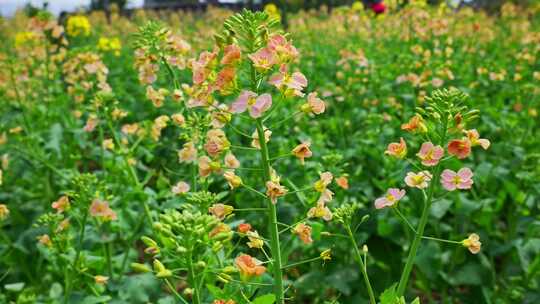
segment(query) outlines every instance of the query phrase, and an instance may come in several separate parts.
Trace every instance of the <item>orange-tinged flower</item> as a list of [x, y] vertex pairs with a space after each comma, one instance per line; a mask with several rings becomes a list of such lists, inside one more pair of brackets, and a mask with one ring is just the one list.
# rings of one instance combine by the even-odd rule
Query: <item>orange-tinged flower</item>
[[231, 170], [227, 170], [223, 175], [226, 180], [227, 180], [228, 184], [231, 189], [234, 189], [240, 186], [243, 182], [241, 178], [234, 173], [235, 172]]
[[52, 242], [49, 236], [50, 235], [45, 234], [37, 237], [39, 243], [45, 246], [50, 247], [52, 246]]
[[182, 149], [178, 151], [179, 162], [190, 163], [195, 162], [197, 158], [197, 150], [194, 143], [190, 141], [191, 142], [187, 142], [184, 144]]
[[244, 234], [251, 230], [252, 227], [251, 226], [249, 223], [242, 223], [240, 224], [239, 224], [238, 228], [238, 232], [240, 233], [244, 233]]
[[231, 227], [228, 225], [222, 222], [220, 222], [209, 234], [210, 237], [213, 238], [217, 236], [226, 235], [230, 234], [231, 230]]
[[209, 212], [216, 217], [221, 220], [222, 220], [227, 216], [231, 214], [234, 210], [234, 207], [220, 203], [216, 204], [215, 204], [210, 207], [209, 208]]
[[273, 204], [277, 204], [277, 198], [285, 195], [288, 191], [284, 186], [280, 185], [279, 180], [280, 179], [276, 179], [276, 180], [266, 182], [266, 187], [267, 189], [266, 194], [270, 199]]
[[349, 189], [349, 184], [347, 176], [344, 175], [335, 179], [336, 184], [343, 189], [345, 189], [345, 190]]
[[307, 103], [301, 106], [301, 110], [305, 113], [309, 114], [310, 113], [317, 115], [321, 114], [325, 112], [326, 106], [325, 102], [321, 99], [317, 97], [318, 92], [311, 92], [313, 93], [309, 93], [307, 99]]
[[239, 46], [234, 44], [229, 45], [225, 46], [223, 52], [224, 52], [223, 56], [221, 60], [221, 64], [226, 65], [234, 64], [235, 63], [239, 61], [241, 57], [241, 50]]
[[292, 152], [296, 157], [300, 159], [301, 164], [303, 165], [305, 161], [305, 158], [308, 158], [312, 156], [312, 152], [310, 149], [310, 147], [311, 143], [307, 142], [297, 145], [292, 151]]
[[109, 203], [107, 201], [103, 201], [99, 199], [94, 199], [90, 207], [90, 214], [91, 216], [100, 218], [107, 221], [110, 220], [116, 220], [117, 216], [115, 212], [109, 207]]
[[417, 114], [416, 115], [412, 117], [409, 121], [408, 123], [402, 124], [401, 129], [406, 131], [409, 132], [426, 132], [427, 128], [421, 115]]
[[461, 242], [465, 248], [466, 246], [472, 254], [477, 254], [481, 249], [481, 245], [480, 238], [476, 233], [473, 233], [469, 235], [469, 237]]
[[471, 154], [471, 142], [466, 137], [465, 139], [458, 140], [460, 139], [455, 139], [449, 142], [447, 147], [448, 151], [448, 153], [455, 156], [460, 159], [463, 159], [467, 157]]
[[470, 129], [472, 130], [468, 130], [464, 131], [467, 137], [471, 144], [471, 146], [477, 146], [477, 145], [481, 146], [484, 150], [488, 149], [490, 145], [490, 141], [487, 139], [480, 138], [480, 136], [477, 130], [475, 129]]
[[208, 176], [212, 173], [219, 173], [223, 170], [221, 170], [221, 165], [220, 163], [216, 161], [212, 161], [208, 156], [202, 156], [198, 158], [199, 175], [204, 178]]
[[311, 208], [308, 212], [308, 217], [311, 218], [315, 217], [318, 218], [322, 218], [327, 221], [329, 221], [332, 219], [333, 215], [328, 207], [327, 208], [324, 202], [325, 201], [319, 201], [316, 206]]
[[246, 254], [242, 254], [235, 259], [235, 265], [239, 270], [241, 275], [245, 278], [249, 278], [253, 276], [259, 276], [263, 274], [267, 269], [263, 266], [262, 266], [260, 261]]
[[227, 169], [235, 169], [240, 167], [240, 163], [233, 153], [229, 152], [225, 155], [224, 160], [224, 162]]
[[399, 159], [401, 159], [405, 157], [407, 153], [407, 146], [405, 140], [402, 138], [400, 138], [400, 142], [398, 143], [391, 143], [389, 144], [385, 153], [386, 154], [393, 156]]
[[70, 205], [69, 198], [65, 195], [61, 197], [56, 201], [51, 204], [52, 208], [57, 210], [57, 213], [61, 213], [69, 209]]
[[311, 244], [313, 241], [311, 235], [312, 231], [311, 227], [303, 223], [301, 223], [295, 226], [293, 233], [297, 234], [304, 244]]

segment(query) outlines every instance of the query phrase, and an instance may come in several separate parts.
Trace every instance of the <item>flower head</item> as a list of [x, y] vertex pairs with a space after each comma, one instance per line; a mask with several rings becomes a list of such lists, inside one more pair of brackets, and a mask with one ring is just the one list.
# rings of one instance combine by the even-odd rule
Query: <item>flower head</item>
[[319, 200], [316, 206], [311, 208], [308, 212], [307, 216], [310, 218], [321, 218], [325, 220], [325, 221], [329, 221], [332, 219], [333, 215], [329, 208], [327, 207], [326, 206], [324, 201]]
[[94, 199], [90, 207], [90, 214], [91, 216], [100, 218], [106, 221], [112, 220], [116, 220], [117, 216], [115, 212], [109, 207], [109, 202], [98, 199]]
[[469, 156], [471, 152], [471, 142], [466, 138], [464, 139], [455, 139], [449, 142], [447, 147], [448, 151], [448, 153], [455, 156], [460, 159], [463, 159]]
[[348, 179], [346, 175], [344, 175], [335, 179], [336, 184], [343, 189], [347, 190], [348, 188], [349, 190], [349, 184]]
[[297, 145], [292, 151], [292, 152], [296, 157], [300, 159], [300, 163], [303, 165], [305, 161], [305, 158], [308, 158], [312, 156], [312, 152], [310, 149], [310, 147], [311, 143], [307, 142]]
[[277, 198], [285, 195], [288, 191], [284, 186], [280, 185], [280, 183], [279, 179], [274, 179], [266, 182], [266, 190], [267, 188], [266, 194], [270, 199], [273, 204], [277, 204]]
[[279, 90], [283, 91], [286, 96], [297, 96], [301, 97], [304, 96], [303, 89], [307, 86], [308, 82], [306, 78], [303, 74], [299, 72], [295, 72], [291, 74], [288, 73], [286, 66], [283, 65], [280, 69], [280, 72], [270, 77], [269, 82], [270, 84], [275, 86]]
[[253, 65], [258, 71], [263, 72], [267, 71], [272, 68], [276, 63], [277, 65], [277, 59], [273, 51], [268, 48], [262, 48], [255, 53], [248, 55], [248, 57], [253, 63]]
[[426, 166], [435, 166], [443, 156], [444, 155], [444, 151], [442, 147], [433, 145], [431, 142], [427, 142], [423, 143], [420, 150], [416, 155], [422, 160], [422, 164]]
[[234, 189], [240, 186], [243, 182], [241, 178], [235, 174], [233, 170], [226, 170], [223, 175], [226, 180], [227, 180], [228, 184], [231, 189]]
[[396, 188], [391, 188], [387, 190], [387, 194], [383, 197], [381, 197], [375, 200], [375, 205], [376, 209], [380, 209], [393, 206], [398, 203], [399, 200], [403, 198], [406, 192], [407, 191]]
[[272, 99], [271, 95], [266, 93], [259, 96], [255, 93], [251, 91], [243, 91], [235, 102], [231, 106], [231, 112], [236, 113], [244, 113], [248, 108], [251, 118], [258, 118], [262, 116], [262, 114], [270, 108], [272, 104]]
[[70, 205], [69, 198], [65, 195], [61, 197], [56, 201], [51, 204], [52, 208], [57, 210], [57, 213], [61, 213], [68, 209], [69, 209]]
[[401, 129], [410, 132], [427, 132], [427, 128], [422, 117], [418, 114], [417, 114], [411, 118], [408, 123], [402, 124]]
[[313, 241], [311, 235], [312, 231], [311, 227], [303, 223], [299, 223], [294, 229], [293, 232], [298, 235], [304, 244], [311, 244]]
[[50, 236], [46, 234], [40, 236], [38, 236], [37, 239], [39, 243], [47, 247], [51, 247], [52, 246], [52, 242]]
[[225, 46], [223, 52], [224, 52], [223, 56], [221, 60], [221, 64], [226, 65], [234, 64], [235, 63], [239, 61], [241, 56], [241, 50], [239, 46], [234, 44], [229, 45]]
[[471, 146], [477, 146], [477, 145], [481, 146], [484, 150], [488, 149], [490, 145], [490, 141], [487, 139], [480, 138], [480, 136], [477, 130], [475, 129], [470, 129], [472, 130], [468, 130], [464, 131], [467, 137], [471, 144]]
[[407, 146], [405, 140], [402, 138], [400, 138], [400, 142], [398, 143], [390, 143], [387, 148], [387, 149], [384, 154], [390, 155], [399, 159], [401, 159], [405, 157], [407, 153]]
[[220, 203], [216, 204], [215, 204], [210, 207], [209, 208], [209, 212], [216, 217], [221, 220], [222, 220], [227, 216], [231, 214], [234, 210], [234, 207]]
[[432, 178], [432, 174], [428, 171], [425, 170], [417, 173], [412, 172], [408, 172], [406, 177], [405, 178], [405, 183], [410, 187], [414, 187], [420, 189], [424, 189], [428, 187], [428, 183]]
[[253, 276], [259, 276], [263, 274], [267, 269], [263, 266], [262, 266], [260, 261], [246, 254], [242, 254], [235, 259], [235, 265], [239, 270], [241, 275], [245, 278], [249, 278]]
[[176, 185], [172, 187], [172, 193], [176, 194], [176, 195], [188, 193], [190, 189], [190, 185], [187, 183], [183, 181], [179, 181]]
[[244, 233], [244, 234], [251, 230], [252, 227], [251, 226], [249, 223], [242, 223], [238, 225], [238, 232], [240, 233]]
[[301, 106], [301, 110], [306, 113], [311, 113], [317, 115], [321, 114], [325, 112], [326, 105], [324, 101], [316, 96], [319, 94], [316, 92], [311, 92], [310, 94], [309, 92], [307, 99], [307, 103]]
[[481, 245], [480, 238], [476, 233], [473, 233], [469, 235], [469, 237], [461, 242], [464, 247], [467, 247], [469, 251], [473, 254], [477, 254], [481, 249]]
[[182, 149], [178, 151], [179, 162], [190, 163], [194, 163], [197, 159], [197, 150], [194, 143], [190, 141], [184, 144]]
[[457, 173], [449, 169], [444, 170], [441, 175], [441, 183], [445, 189], [449, 191], [453, 191], [457, 189], [470, 189], [473, 184], [473, 173], [470, 169], [465, 167], [460, 169]]
[[246, 234], [249, 240], [249, 242], [247, 242], [248, 247], [253, 248], [257, 248], [259, 249], [263, 247], [264, 246], [264, 242], [262, 238], [259, 235], [257, 231], [247, 231]]

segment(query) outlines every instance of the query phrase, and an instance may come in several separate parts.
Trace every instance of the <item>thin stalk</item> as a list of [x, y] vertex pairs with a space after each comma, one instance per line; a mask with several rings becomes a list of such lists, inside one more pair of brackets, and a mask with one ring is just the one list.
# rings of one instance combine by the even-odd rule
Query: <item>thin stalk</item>
[[189, 304], [176, 290], [176, 289], [169, 280], [165, 278], [164, 280], [166, 284], [171, 291], [181, 302], [185, 304]]
[[201, 304], [200, 295], [196, 278], [193, 262], [192, 252], [189, 253], [188, 262], [188, 272], [189, 282], [190, 284], [193, 288], [193, 299], [192, 299], [194, 304]]
[[422, 236], [423, 239], [425, 239], [437, 241], [447, 243], [455, 244], [459, 244], [461, 245], [462, 243], [458, 241], [454, 241], [450, 240], [442, 239], [434, 237]]
[[[397, 293], [398, 297], [403, 295], [407, 286], [408, 280], [410, 276], [419, 245], [420, 245], [426, 225], [428, 221], [429, 214], [429, 210], [431, 206], [436, 186], [438, 185], [441, 168], [440, 161], [434, 171], [434, 177], [430, 184], [427, 196], [424, 200], [424, 205], [420, 221], [416, 230], [415, 237], [410, 248], [409, 254], [397, 288]], [[447, 120], [445, 118], [441, 131], [440, 142], [443, 146], [446, 140], [447, 124]]]
[[[86, 225], [88, 218], [88, 210], [86, 210], [83, 216], [83, 221], [82, 219], [80, 230], [77, 249], [76, 248], [76, 253], [74, 261], [72, 266], [75, 273], [76, 271], [77, 273], [77, 266], [80, 256], [80, 254], [82, 250], [82, 244], [84, 240], [85, 231]], [[66, 267], [66, 273], [65, 271], [66, 279], [66, 288], [64, 296], [64, 303], [68, 304], [72, 286], [71, 281], [72, 278], [71, 273], [70, 274], [67, 270], [68, 267]]]
[[360, 266], [360, 267], [369, 296], [371, 304], [375, 304], [377, 303], [375, 297], [372, 287], [370, 283], [369, 278], [367, 273], [367, 269], [364, 262], [363, 263], [363, 258], [359, 250], [354, 236], [350, 227], [350, 225], [346, 224], [345, 227], [347, 231], [350, 240], [354, 248], [356, 258]]
[[[274, 292], [276, 296], [276, 303], [280, 304], [284, 304], [284, 294], [282, 274], [282, 266], [278, 226], [276, 205], [273, 204], [270, 199], [266, 198], [268, 209], [268, 227], [271, 238], [270, 239], [270, 245], [273, 261], [272, 265], [274, 274]], [[261, 167], [263, 170], [263, 176], [266, 182], [270, 180], [270, 165], [268, 149], [266, 144], [262, 122], [259, 118], [256, 122], [257, 129], [260, 147], [261, 147], [260, 152], [262, 160], [261, 163]]]
[[314, 258], [308, 259], [303, 261], [297, 262], [287, 265], [283, 266], [282, 269], [285, 269], [293, 267], [307, 263], [319, 260], [322, 258], [320, 257], [316, 257]]

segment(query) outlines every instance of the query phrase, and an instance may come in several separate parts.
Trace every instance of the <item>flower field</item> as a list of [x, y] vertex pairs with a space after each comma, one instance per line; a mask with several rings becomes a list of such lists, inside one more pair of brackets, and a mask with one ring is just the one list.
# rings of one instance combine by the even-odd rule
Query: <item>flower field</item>
[[540, 303], [540, 5], [519, 6], [507, 3], [496, 13], [429, 5], [417, 0], [405, 6], [386, 1], [386, 13], [377, 15], [360, 4], [283, 14], [272, 4], [259, 13], [210, 8], [204, 12], [135, 10], [128, 18], [114, 9], [108, 17], [101, 11], [75, 14], [59, 19], [43, 11], [0, 19], [0, 239], [0, 303], [193, 303], [197, 304], [348, 303], [392, 304], [421, 303]]

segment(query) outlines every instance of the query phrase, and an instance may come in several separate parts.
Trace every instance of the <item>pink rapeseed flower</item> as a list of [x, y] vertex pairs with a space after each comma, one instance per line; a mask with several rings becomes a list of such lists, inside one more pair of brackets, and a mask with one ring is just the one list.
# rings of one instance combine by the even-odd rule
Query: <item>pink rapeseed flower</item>
[[385, 207], [390, 207], [396, 204], [400, 199], [404, 197], [406, 191], [401, 189], [395, 188], [389, 188], [386, 195], [375, 200], [375, 205], [376, 209], [381, 209]]
[[473, 178], [473, 173], [470, 169], [465, 167], [460, 169], [457, 173], [451, 170], [447, 169], [444, 170], [441, 175], [441, 183], [444, 188], [449, 191], [453, 191], [457, 189], [470, 189], [473, 184], [472, 176]]
[[258, 118], [262, 116], [262, 114], [270, 108], [272, 104], [272, 100], [271, 95], [266, 93], [259, 96], [255, 93], [251, 91], [243, 91], [235, 102], [231, 106], [231, 111], [234, 113], [244, 113], [248, 108], [251, 118]]
[[423, 143], [420, 150], [417, 154], [418, 157], [422, 160], [422, 164], [426, 166], [435, 166], [443, 156], [444, 155], [444, 151], [442, 147], [433, 145], [434, 144], [430, 142], [427, 142]]

